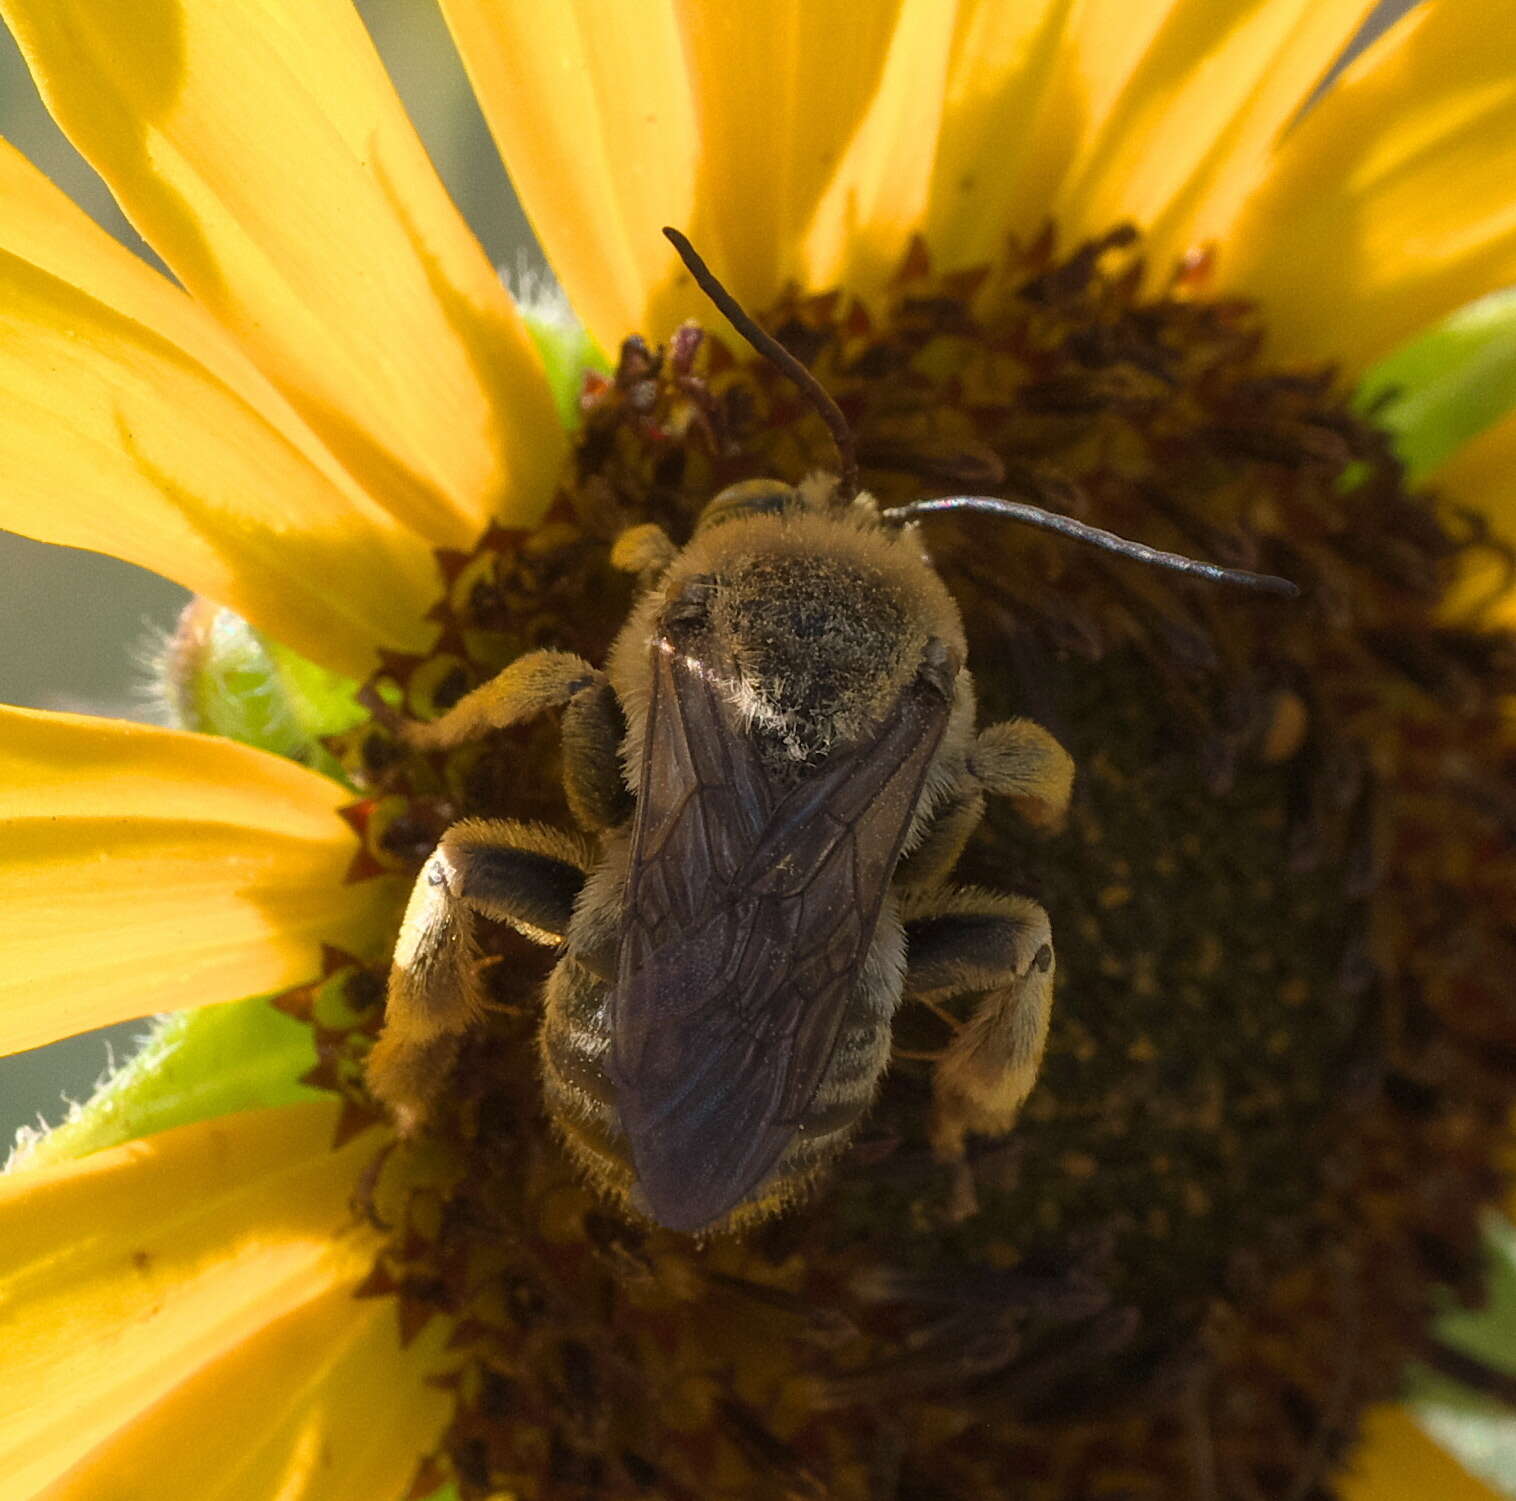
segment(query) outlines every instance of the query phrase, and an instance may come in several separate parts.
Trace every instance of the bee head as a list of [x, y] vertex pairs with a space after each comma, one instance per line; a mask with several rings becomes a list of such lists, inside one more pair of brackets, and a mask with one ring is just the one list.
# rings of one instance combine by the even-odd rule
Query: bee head
[[697, 536], [731, 521], [756, 517], [781, 515], [800, 510], [804, 504], [797, 488], [775, 479], [762, 478], [744, 481], [728, 486], [714, 496], [701, 513], [696, 526]]
[[877, 508], [868, 496], [843, 496], [837, 475], [817, 471], [795, 486], [774, 478], [758, 478], [732, 484], [719, 491], [707, 504], [697, 520], [695, 534], [701, 536], [730, 521], [767, 517], [791, 518], [808, 514], [840, 515], [853, 512], [872, 520], [877, 518]]
[[935, 637], [951, 642], [962, 656], [961, 626], [947, 593], [910, 539], [880, 525], [872, 501], [863, 496], [839, 503], [835, 478], [827, 474], [790, 486], [770, 479], [744, 482], [720, 492], [706, 508], [691, 543], [675, 558], [652, 592], [648, 624], [671, 645], [720, 681], [723, 695], [770, 765], [814, 765], [839, 743], [855, 741], [871, 733], [921, 667], [927, 643]]

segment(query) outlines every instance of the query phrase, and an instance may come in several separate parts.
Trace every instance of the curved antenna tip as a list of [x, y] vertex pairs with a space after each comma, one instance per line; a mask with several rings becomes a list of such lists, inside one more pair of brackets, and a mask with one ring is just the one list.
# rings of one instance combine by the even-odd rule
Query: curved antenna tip
[[859, 491], [859, 471], [854, 440], [846, 419], [838, 405], [807, 367], [778, 341], [759, 326], [714, 275], [683, 233], [668, 225], [661, 232], [673, 246], [698, 286], [748, 343], [799, 387], [828, 427], [839, 455], [839, 492], [850, 501]]
[[882, 518], [899, 526], [926, 515], [953, 510], [975, 510], [993, 514], [1057, 534], [1145, 564], [1281, 598], [1296, 598], [1301, 592], [1296, 583], [1282, 577], [1226, 567], [1163, 551], [1028, 503], [987, 496], [954, 496], [916, 501], [882, 511]]

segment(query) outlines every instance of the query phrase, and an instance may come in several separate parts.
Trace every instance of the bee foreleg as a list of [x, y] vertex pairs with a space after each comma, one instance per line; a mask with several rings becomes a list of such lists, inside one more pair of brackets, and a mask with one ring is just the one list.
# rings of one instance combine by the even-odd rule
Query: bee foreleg
[[677, 554], [679, 548], [657, 524], [648, 523], [632, 527], [620, 534], [612, 548], [611, 557], [612, 566], [623, 572], [635, 574], [649, 580], [667, 568]]
[[403, 1132], [421, 1125], [445, 1085], [462, 1038], [486, 1009], [479, 976], [483, 960], [474, 929], [475, 914], [510, 923], [540, 943], [560, 943], [594, 854], [584, 839], [544, 827], [494, 820], [464, 820], [448, 829], [418, 876], [401, 927], [390, 975], [384, 1029], [367, 1062], [367, 1079], [373, 1094], [389, 1108]]
[[961, 1160], [967, 1134], [1001, 1135], [1011, 1128], [1037, 1077], [1046, 1041], [1053, 997], [1054, 958], [1048, 917], [1031, 899], [970, 889], [950, 889], [908, 896], [903, 904], [907, 943], [906, 995], [940, 1002], [961, 995], [978, 995], [977, 1005], [934, 1065], [933, 1147], [944, 1160]]
[[563, 778], [565, 794], [572, 815], [581, 827], [592, 830], [610, 829], [628, 820], [633, 810], [633, 801], [622, 775], [620, 748], [627, 729], [621, 705], [607, 678], [598, 673], [594, 682], [575, 693], [566, 706], [562, 721]]
[[487, 682], [462, 697], [436, 720], [407, 725], [404, 738], [417, 749], [443, 750], [479, 738], [491, 731], [523, 723], [551, 710], [566, 706], [577, 694], [603, 680], [603, 675], [577, 654], [554, 650], [539, 650], [522, 655]]
[[979, 733], [969, 757], [970, 771], [985, 792], [1013, 800], [1024, 818], [1036, 826], [1054, 830], [1061, 826], [1070, 799], [1075, 767], [1070, 755], [1046, 729], [1027, 719], [1014, 719], [989, 726]]
[[564, 784], [570, 811], [582, 827], [597, 830], [615, 826], [630, 816], [632, 800], [622, 778], [619, 751], [626, 728], [620, 705], [606, 676], [577, 654], [543, 649], [523, 655], [432, 722], [408, 724], [404, 737], [417, 749], [441, 750], [479, 738], [491, 731], [523, 723], [555, 709], [562, 709]]

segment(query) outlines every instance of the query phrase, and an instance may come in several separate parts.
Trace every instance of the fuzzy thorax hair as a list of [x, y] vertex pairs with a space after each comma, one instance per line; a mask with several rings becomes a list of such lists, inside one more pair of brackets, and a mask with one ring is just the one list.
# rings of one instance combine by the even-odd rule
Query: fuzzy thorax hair
[[631, 720], [630, 746], [639, 744], [647, 656], [668, 610], [698, 599], [702, 612], [694, 633], [701, 669], [717, 676], [725, 697], [773, 770], [781, 774], [822, 761], [835, 748], [860, 740], [877, 727], [918, 670], [928, 643], [935, 636], [964, 653], [962, 624], [957, 607], [925, 557], [913, 529], [898, 530], [880, 525], [873, 501], [865, 495], [839, 508], [817, 482], [809, 481], [795, 493], [795, 506], [774, 513], [735, 518], [697, 533], [635, 609], [611, 656], [610, 673]]

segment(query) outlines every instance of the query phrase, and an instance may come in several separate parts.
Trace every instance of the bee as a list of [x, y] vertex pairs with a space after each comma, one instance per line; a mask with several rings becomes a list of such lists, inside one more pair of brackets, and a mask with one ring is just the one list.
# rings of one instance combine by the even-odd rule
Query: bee
[[484, 1013], [476, 918], [499, 920], [556, 949], [537, 1041], [544, 1100], [568, 1151], [592, 1181], [631, 1212], [683, 1233], [739, 1229], [802, 1199], [844, 1150], [872, 1105], [890, 1061], [893, 1017], [903, 1002], [971, 999], [970, 1014], [933, 1066], [932, 1146], [944, 1161], [962, 1163], [968, 1135], [1007, 1133], [1036, 1081], [1051, 1018], [1056, 960], [1048, 914], [1029, 897], [956, 885], [951, 874], [990, 797], [1006, 797], [1033, 824], [1056, 827], [1070, 799], [1075, 766], [1051, 733], [1026, 718], [979, 727], [961, 614], [924, 548], [918, 518], [944, 508], [991, 510], [1152, 562], [1284, 594], [1291, 584], [1159, 553], [1037, 508], [987, 497], [952, 497], [883, 510], [860, 488], [847, 423], [811, 374], [746, 316], [678, 232], [665, 230], [699, 283], [744, 336], [802, 386], [830, 426], [841, 456], [838, 475], [742, 482], [713, 496], [682, 548], [655, 526], [637, 526], [617, 540], [612, 559], [645, 582], [603, 670], [563, 650], [528, 653], [432, 722], [407, 727], [412, 746], [441, 750], [551, 711], [561, 711], [565, 794], [577, 831], [475, 817], [450, 826], [418, 876], [394, 955], [384, 1029], [368, 1063], [368, 1083], [405, 1131], [419, 1126], [443, 1091], [459, 1039]]

